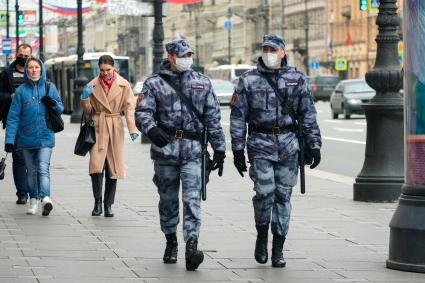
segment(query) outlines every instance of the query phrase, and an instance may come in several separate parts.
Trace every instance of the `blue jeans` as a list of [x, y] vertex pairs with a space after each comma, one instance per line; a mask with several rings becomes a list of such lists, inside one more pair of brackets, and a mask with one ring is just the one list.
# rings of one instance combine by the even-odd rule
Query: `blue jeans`
[[13, 161], [12, 163], [13, 173], [14, 182], [16, 187], [16, 194], [19, 198], [22, 197], [27, 197], [28, 195], [27, 175], [26, 170], [25, 162], [21, 151], [16, 151], [15, 149], [12, 153], [12, 157]]
[[50, 196], [50, 174], [49, 170], [50, 166], [50, 161], [52, 152], [52, 148], [45, 147], [37, 149], [29, 150], [22, 150], [23, 156], [25, 160], [25, 164], [27, 169], [27, 179], [29, 191], [30, 198], [38, 198], [42, 199], [46, 196]]

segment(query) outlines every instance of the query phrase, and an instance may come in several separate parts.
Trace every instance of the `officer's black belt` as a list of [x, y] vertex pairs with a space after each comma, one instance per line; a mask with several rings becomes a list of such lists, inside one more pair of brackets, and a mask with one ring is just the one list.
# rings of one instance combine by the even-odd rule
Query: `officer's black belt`
[[173, 137], [176, 139], [183, 139], [196, 140], [200, 141], [201, 139], [201, 135], [196, 132], [190, 131], [180, 130], [182, 129], [163, 127], [165, 126], [160, 125], [159, 128], [161, 128], [164, 132]]
[[254, 132], [266, 134], [279, 135], [291, 132], [295, 132], [295, 128], [293, 126], [277, 127], [265, 127], [257, 126], [253, 124], [249, 124], [249, 128], [250, 132]]

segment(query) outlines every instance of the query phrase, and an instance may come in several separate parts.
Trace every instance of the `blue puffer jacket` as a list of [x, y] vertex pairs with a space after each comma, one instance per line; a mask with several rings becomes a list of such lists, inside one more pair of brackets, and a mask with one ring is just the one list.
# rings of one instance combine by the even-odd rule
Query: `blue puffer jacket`
[[[54, 148], [55, 142], [54, 132], [47, 128], [45, 118], [46, 106], [40, 101], [42, 97], [46, 95], [46, 72], [44, 64], [40, 62], [42, 66], [41, 77], [38, 82], [33, 82], [29, 79], [28, 72], [28, 67], [26, 64], [24, 77], [25, 83], [18, 88], [16, 90], [8, 116], [6, 128], [6, 133], [5, 144], [14, 144], [17, 150], [28, 149], [36, 149], [46, 147]], [[53, 109], [59, 113], [62, 113], [64, 108], [57, 89], [53, 84], [50, 84], [48, 95], [52, 97], [57, 103]]]

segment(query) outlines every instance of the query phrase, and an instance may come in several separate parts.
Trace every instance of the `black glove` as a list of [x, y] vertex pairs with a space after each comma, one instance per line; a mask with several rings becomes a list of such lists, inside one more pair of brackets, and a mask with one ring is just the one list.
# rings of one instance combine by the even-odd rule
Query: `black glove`
[[5, 152], [9, 153], [13, 152], [14, 146], [13, 144], [5, 144], [4, 151], [5, 149]]
[[320, 149], [310, 149], [310, 154], [313, 160], [312, 164], [310, 165], [310, 169], [313, 169], [318, 166], [321, 160], [321, 156]]
[[41, 98], [41, 102], [47, 106], [52, 107], [56, 106], [56, 101], [49, 96], [46, 95]]
[[234, 152], [233, 150], [234, 160], [234, 164], [239, 173], [242, 177], [244, 177], [243, 172], [247, 172], [246, 160], [245, 159], [244, 150], [235, 150]]
[[161, 148], [167, 145], [170, 141], [170, 137], [161, 129], [157, 127], [153, 127], [148, 133], [148, 136], [151, 141], [156, 145]]
[[226, 156], [224, 151], [214, 151], [214, 153], [212, 163], [212, 170], [220, 169], [218, 171], [218, 175], [221, 176], [222, 176], [223, 170], [224, 160]]

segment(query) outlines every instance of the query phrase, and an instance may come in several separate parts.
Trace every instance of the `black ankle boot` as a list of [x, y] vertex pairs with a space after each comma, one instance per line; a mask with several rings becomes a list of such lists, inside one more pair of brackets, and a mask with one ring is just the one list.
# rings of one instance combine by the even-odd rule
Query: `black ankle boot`
[[101, 173], [97, 173], [95, 174], [91, 174], [92, 187], [94, 199], [95, 199], [95, 203], [94, 208], [92, 212], [92, 216], [100, 216], [102, 213], [102, 192], [103, 174]]
[[107, 168], [105, 170], [106, 180], [105, 184], [104, 205], [104, 211], [105, 209], [104, 216], [107, 217], [113, 217], [114, 215], [111, 208], [112, 204], [114, 204], [114, 200], [116, 191], [117, 181], [116, 179], [111, 179], [109, 176], [109, 172]]
[[163, 258], [163, 262], [167, 264], [173, 264], [177, 262], [178, 248], [178, 243], [176, 235], [176, 233], [172, 233], [172, 234], [165, 235], [167, 241], [165, 250]]
[[271, 258], [273, 267], [279, 267], [281, 268], [286, 266], [286, 262], [283, 256], [283, 247], [285, 240], [285, 236], [274, 235], [273, 238], [272, 254]]
[[104, 217], [114, 217], [114, 215], [111, 208], [111, 204], [106, 204], [105, 202], [104, 207]]
[[186, 269], [190, 271], [193, 271], [197, 269], [199, 265], [203, 262], [204, 258], [203, 252], [197, 249], [197, 244], [198, 244], [197, 240], [191, 239], [187, 241], [186, 246], [185, 258], [186, 260]]
[[95, 199], [94, 209], [92, 211], [92, 216], [99, 216], [101, 215], [103, 211], [102, 210], [102, 200], [101, 198], [99, 199]]
[[261, 264], [265, 264], [267, 262], [268, 258], [268, 252], [267, 248], [268, 240], [268, 225], [264, 226], [260, 226], [256, 225], [257, 233], [257, 237], [255, 249], [255, 258], [257, 262]]

